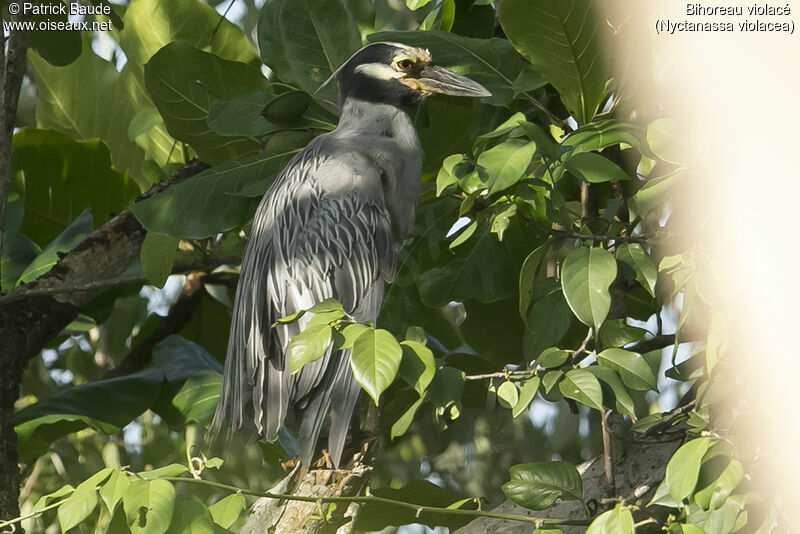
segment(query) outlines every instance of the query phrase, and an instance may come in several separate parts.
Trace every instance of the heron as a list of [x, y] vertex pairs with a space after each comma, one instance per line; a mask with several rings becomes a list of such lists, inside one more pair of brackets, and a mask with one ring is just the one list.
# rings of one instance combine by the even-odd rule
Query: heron
[[392, 42], [377, 42], [358, 50], [333, 74], [339, 81], [339, 123], [333, 131], [316, 137], [288, 163], [263, 196], [254, 217], [251, 234], [244, 253], [234, 304], [221, 393], [211, 430], [214, 436], [224, 424], [234, 431], [244, 428], [274, 443], [290, 415], [299, 426], [297, 433], [301, 463], [309, 468], [326, 417], [330, 415], [327, 454], [337, 468], [360, 390], [349, 366], [350, 350], [329, 350], [322, 358], [306, 364], [297, 374], [290, 375], [288, 356], [289, 341], [302, 330], [309, 317], [292, 324], [272, 325], [279, 319], [334, 297], [357, 322], [376, 322], [385, 286], [394, 279], [398, 255], [412, 227], [420, 186], [423, 152], [414, 126], [406, 111], [433, 93], [477, 98], [492, 96], [484, 87], [469, 78], [433, 64], [429, 50]]

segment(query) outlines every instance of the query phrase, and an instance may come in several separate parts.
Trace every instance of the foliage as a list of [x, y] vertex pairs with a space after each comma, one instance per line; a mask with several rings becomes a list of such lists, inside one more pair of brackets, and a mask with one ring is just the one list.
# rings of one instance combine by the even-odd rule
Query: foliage
[[[378, 325], [357, 323], [333, 300], [306, 310], [315, 315], [288, 348], [292, 374], [331, 350], [350, 349], [353, 375], [380, 411], [382, 437], [370, 496], [362, 496], [357, 528], [373, 530], [410, 523], [458, 527], [504, 499], [537, 511], [566, 499], [583, 503], [589, 532], [629, 533], [653, 524], [670, 532], [770, 531], [777, 512], [769, 498], [751, 492], [748, 483], [755, 453], [737, 448], [735, 432], [709, 417], [721, 404], [726, 339], [701, 247], [678, 251], [670, 241], [671, 191], [689, 172], [671, 148], [669, 119], [636, 125], [619, 103], [625, 84], [610, 71], [600, 43], [608, 25], [584, 1], [504, 0], [408, 0], [400, 9], [384, 0], [269, 1], [241, 18], [258, 21], [255, 46], [245, 32], [198, 0], [136, 0], [114, 7], [113, 58], [96, 56], [88, 34], [78, 54], [73, 33], [38, 34], [28, 58], [37, 90], [36, 128], [21, 128], [14, 136], [14, 174], [2, 259], [2, 290], [6, 292], [41, 275], [112, 214], [128, 206], [147, 231], [140, 260], [128, 271], [140, 281], [110, 288], [98, 298], [29, 365], [15, 421], [26, 482], [22, 497], [23, 527], [40, 532], [55, 524], [74, 532], [230, 532], [242, 526], [250, 500], [283, 476], [280, 463], [292, 456], [292, 439], [242, 449], [223, 463], [200, 452], [198, 428], [209, 423], [217, 399], [235, 282], [228, 264], [237, 262], [258, 200], [290, 157], [315, 136], [336, 126], [336, 84], [316, 90], [354, 51], [367, 42], [391, 40], [429, 48], [437, 63], [471, 77], [493, 93], [481, 102], [435, 97], [412, 112], [427, 156], [416, 225], [385, 299]], [[630, 440], [682, 440], [649, 504], [619, 499], [591, 513], [576, 464], [603, 452], [600, 436], [608, 414], [623, 416]], [[194, 270], [210, 271], [185, 325], [155, 346], [149, 366], [115, 378], [104, 378], [163, 325], [183, 276]], [[138, 203], [133, 198], [195, 156], [213, 167]], [[537, 523], [538, 532], [557, 532], [555, 521]], [[667, 398], [678, 409], [662, 414], [659, 408]], [[663, 348], [670, 368], [660, 373]], [[277, 322], [295, 322], [305, 311]]]

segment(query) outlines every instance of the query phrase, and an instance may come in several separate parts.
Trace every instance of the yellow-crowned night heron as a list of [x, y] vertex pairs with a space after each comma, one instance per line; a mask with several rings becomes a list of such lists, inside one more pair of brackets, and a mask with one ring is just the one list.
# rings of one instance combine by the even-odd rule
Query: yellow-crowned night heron
[[263, 197], [257, 211], [243, 260], [233, 313], [221, 396], [212, 426], [214, 433], [224, 424], [232, 429], [253, 428], [270, 442], [276, 440], [290, 409], [300, 417], [299, 442], [301, 461], [309, 467], [324, 420], [331, 413], [328, 450], [333, 463], [338, 466], [350, 421], [360, 391], [349, 367], [349, 351], [330, 351], [322, 358], [305, 365], [298, 374], [290, 376], [287, 352], [290, 339], [301, 330], [306, 322], [271, 327], [275, 320], [333, 297], [358, 321], [376, 321], [385, 284], [393, 280], [398, 252], [413, 223], [423, 155], [414, 126], [403, 109], [434, 93], [475, 97], [491, 96], [487, 90], [472, 80], [431, 64], [429, 51], [401, 44], [384, 42], [371, 44], [358, 51], [338, 70], [340, 121], [335, 131], [316, 137], [288, 164]]

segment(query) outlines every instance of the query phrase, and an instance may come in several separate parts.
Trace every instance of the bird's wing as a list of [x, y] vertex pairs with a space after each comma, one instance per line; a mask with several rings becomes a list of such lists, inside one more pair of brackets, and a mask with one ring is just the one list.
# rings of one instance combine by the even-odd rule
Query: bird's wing
[[323, 358], [305, 365], [299, 373], [290, 377], [287, 354], [289, 341], [310, 320], [306, 316], [298, 323], [271, 327], [275, 320], [332, 297], [340, 301], [346, 311], [359, 320], [373, 321], [377, 318], [385, 280], [393, 278], [396, 245], [392, 236], [390, 218], [384, 206], [380, 170], [369, 159], [350, 153], [322, 157], [311, 145], [294, 159], [264, 197], [254, 219], [252, 234], [245, 253], [234, 307], [222, 395], [215, 419], [215, 429], [224, 422], [234, 429], [255, 425], [257, 431], [269, 440], [276, 439], [290, 405], [297, 405], [304, 410], [300, 433], [303, 461], [309, 460], [322, 424], [333, 402], [330, 451], [337, 464], [359, 388], [349, 369], [349, 351], [328, 352]]

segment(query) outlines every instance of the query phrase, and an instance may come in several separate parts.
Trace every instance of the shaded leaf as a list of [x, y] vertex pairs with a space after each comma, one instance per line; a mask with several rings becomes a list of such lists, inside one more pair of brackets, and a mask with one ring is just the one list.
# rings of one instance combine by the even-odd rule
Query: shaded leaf
[[619, 166], [603, 156], [593, 152], [585, 152], [573, 155], [569, 157], [564, 161], [564, 165], [569, 172], [581, 179], [590, 183], [600, 183], [614, 181], [622, 181], [629, 180], [628, 175]]
[[502, 485], [503, 494], [515, 503], [528, 509], [541, 510], [552, 506], [557, 499], [570, 500], [580, 500], [582, 496], [582, 481], [576, 468], [568, 462], [559, 461], [555, 462], [539, 462], [515, 465], [509, 469], [511, 480]]
[[617, 259], [622, 262], [630, 266], [634, 271], [636, 279], [651, 296], [655, 296], [655, 287], [657, 282], [658, 270], [653, 260], [646, 252], [640, 244], [632, 243], [633, 244], [625, 243], [618, 246], [615, 253]]
[[140, 256], [143, 272], [148, 281], [153, 285], [157, 287], [162, 288], [171, 273], [174, 262], [177, 256], [179, 240], [174, 237], [152, 232], [148, 232], [145, 237], [141, 247]]
[[522, 413], [526, 411], [527, 408], [537, 393], [540, 383], [540, 379], [537, 375], [522, 382], [519, 386], [519, 398], [512, 410], [512, 416], [515, 418]]
[[400, 376], [419, 393], [420, 396], [423, 396], [434, 376], [436, 367], [434, 357], [431, 350], [421, 343], [414, 341], [406, 340], [401, 343], [403, 355], [399, 370]]
[[489, 195], [502, 191], [516, 184], [523, 176], [531, 162], [536, 149], [536, 143], [517, 139], [509, 139], [480, 154], [477, 160], [477, 164], [488, 176], [487, 182], [489, 186]]

